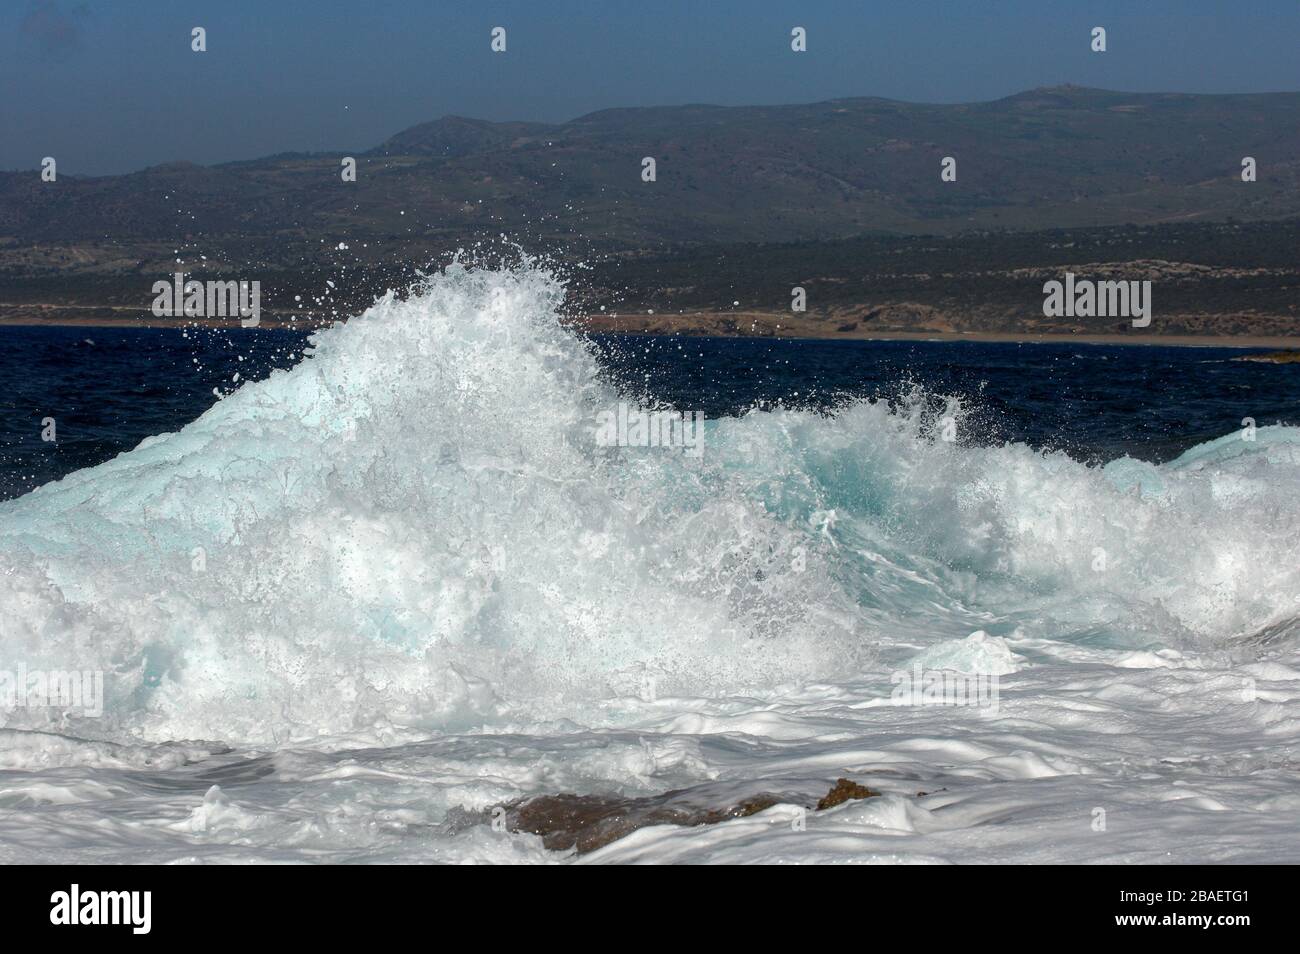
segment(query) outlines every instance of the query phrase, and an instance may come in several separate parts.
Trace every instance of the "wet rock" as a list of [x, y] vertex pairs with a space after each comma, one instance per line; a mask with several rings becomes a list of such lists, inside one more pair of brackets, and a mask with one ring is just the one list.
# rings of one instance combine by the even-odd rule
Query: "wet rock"
[[768, 793], [761, 793], [723, 808], [705, 807], [694, 803], [689, 791], [672, 791], [659, 796], [638, 798], [566, 794], [535, 796], [506, 807], [506, 826], [509, 830], [540, 835], [546, 848], [553, 850], [574, 849], [581, 854], [593, 851], [643, 827], [665, 824], [692, 826], [711, 824], [755, 814], [779, 803], [781, 799]]
[[[590, 853], [641, 828], [666, 824], [690, 827], [713, 824], [756, 814], [778, 804], [807, 804], [806, 796], [764, 791], [740, 797], [720, 794], [714, 786], [705, 785], [690, 789], [676, 790], [655, 796], [633, 797], [563, 793], [531, 796], [503, 806], [505, 830], [540, 835], [547, 849], [561, 851], [573, 850], [580, 854]], [[880, 793], [842, 777], [816, 805], [818, 811], [855, 799], [874, 797]], [[471, 813], [461, 810], [456, 815], [459, 827], [475, 817], [479, 824], [490, 819], [492, 813]]]
[[821, 811], [834, 807], [848, 800], [863, 799], [880, 795], [880, 793], [845, 778], [840, 778], [832, 789], [817, 803], [816, 810]]

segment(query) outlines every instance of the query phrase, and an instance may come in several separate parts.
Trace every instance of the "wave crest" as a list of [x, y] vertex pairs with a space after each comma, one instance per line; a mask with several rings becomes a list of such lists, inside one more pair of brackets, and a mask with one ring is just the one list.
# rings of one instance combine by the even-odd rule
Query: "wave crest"
[[[505, 719], [606, 718], [619, 701], [668, 694], [722, 695], [861, 672], [894, 648], [963, 637], [973, 629], [1134, 643], [1219, 638], [1257, 630], [1295, 613], [1298, 466], [1295, 430], [1263, 427], [1249, 448], [1228, 436], [1161, 467], [1124, 460], [1100, 469], [1022, 446], [974, 447], [947, 442], [923, 409], [860, 402], [828, 417], [785, 409], [708, 422], [701, 459], [658, 448], [604, 448], [592, 437], [597, 415], [619, 401], [581, 341], [561, 327], [562, 284], [542, 268], [476, 272], [456, 265], [423, 281], [404, 301], [391, 294], [351, 321], [317, 333], [299, 365], [242, 387], [183, 429], [0, 506], [0, 605], [3, 664], [106, 671], [107, 716], [77, 730], [93, 736], [279, 742], [395, 725], [455, 727]], [[60, 717], [11, 707], [5, 724], [38, 728]]]

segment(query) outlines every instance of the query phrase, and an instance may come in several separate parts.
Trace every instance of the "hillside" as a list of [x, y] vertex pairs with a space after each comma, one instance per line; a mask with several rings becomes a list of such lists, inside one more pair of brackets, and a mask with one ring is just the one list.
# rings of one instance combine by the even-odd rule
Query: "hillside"
[[[481, 236], [508, 234], [526, 244], [595, 255], [705, 243], [818, 241], [868, 234], [947, 235], [975, 229], [1022, 230], [1168, 222], [1272, 219], [1300, 214], [1300, 94], [1218, 95], [1140, 94], [1064, 87], [1035, 90], [984, 104], [926, 105], [867, 98], [773, 107], [688, 106], [605, 110], [561, 124], [497, 123], [450, 117], [406, 129], [375, 148], [279, 156], [209, 167], [179, 162], [121, 176], [41, 182], [36, 171], [0, 173], [0, 275], [151, 271], [169, 265], [177, 250], [206, 257], [211, 268], [414, 260]], [[1240, 182], [1240, 160], [1247, 154], [1259, 160], [1259, 182]], [[343, 183], [338, 172], [344, 154], [358, 158], [358, 182]], [[957, 158], [957, 182], [940, 182], [940, 159]], [[657, 158], [657, 182], [640, 180], [643, 156]]]

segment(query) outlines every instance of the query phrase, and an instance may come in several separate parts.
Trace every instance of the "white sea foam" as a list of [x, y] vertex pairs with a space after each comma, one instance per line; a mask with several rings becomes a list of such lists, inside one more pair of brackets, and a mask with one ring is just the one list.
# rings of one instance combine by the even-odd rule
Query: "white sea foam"
[[[845, 825], [880, 853], [879, 829], [906, 831], [920, 841], [888, 851], [949, 860], [958, 843], [1014, 854], [1009, 839], [949, 838], [1008, 809], [987, 784], [1020, 780], [1002, 792], [1023, 809], [1045, 796], [1030, 780], [1104, 775], [1121, 810], [1188, 780], [1200, 804], [1268, 815], [1300, 806], [1290, 751], [1297, 731], [1292, 640], [1258, 641], [1299, 615], [1300, 433], [1280, 426], [1221, 438], [1161, 467], [1125, 459], [1100, 468], [1018, 445], [982, 447], [943, 442], [922, 402], [898, 409], [862, 401], [831, 416], [781, 410], [707, 422], [702, 457], [601, 444], [592, 432], [599, 411], [618, 402], [581, 343], [556, 320], [563, 287], [540, 269], [493, 272], [454, 268], [315, 337], [309, 358], [226, 397], [188, 427], [0, 506], [0, 667], [104, 672], [105, 715], [91, 720], [47, 706], [1, 708], [0, 768], [19, 770], [0, 786], [0, 806], [69, 805], [22, 837], [0, 824], [11, 858], [53, 847], [76, 854], [79, 832], [142, 798], [157, 797], [155, 819], [123, 813], [122, 861], [146, 844], [181, 858], [295, 857], [314, 844], [324, 859], [545, 860], [537, 839], [451, 825], [448, 813], [538, 791], [653, 792], [720, 779], [751, 787], [770, 777], [812, 793], [829, 775], [886, 770], [892, 800], [809, 827], [809, 839], [774, 846], [757, 820], [695, 832], [642, 833], [608, 857], [821, 857], [843, 850]], [[1003, 675], [998, 724], [964, 709], [888, 707], [888, 672], [919, 658], [940, 667], [991, 666]], [[1151, 707], [1211, 725], [1196, 743], [1145, 719]], [[1267, 824], [1232, 844], [1238, 857], [1262, 850], [1278, 834]], [[920, 787], [951, 791], [952, 811], [914, 800]], [[1253, 793], [1217, 769], [1232, 763], [1259, 774]], [[1175, 751], [1195, 769], [1160, 775]], [[1087, 801], [1085, 784], [1055, 790]], [[166, 797], [149, 780], [170, 778]]]

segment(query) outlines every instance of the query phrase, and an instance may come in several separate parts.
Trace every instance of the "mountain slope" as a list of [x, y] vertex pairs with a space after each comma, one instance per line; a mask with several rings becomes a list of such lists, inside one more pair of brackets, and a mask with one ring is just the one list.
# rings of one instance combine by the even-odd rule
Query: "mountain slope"
[[[36, 171], [0, 174], [0, 268], [32, 267], [34, 245], [78, 246], [92, 262], [95, 247], [114, 246], [101, 258], [153, 260], [178, 243], [233, 262], [319, 260], [338, 242], [382, 244], [384, 255], [404, 255], [503, 232], [523, 240], [616, 250], [708, 242], [821, 240], [871, 233], [950, 234], [972, 229], [1034, 229], [1191, 220], [1268, 219], [1300, 214], [1300, 94], [1202, 95], [1124, 93], [1062, 86], [1031, 91], [984, 104], [930, 105], [861, 98], [793, 106], [747, 107], [687, 106], [604, 110], [562, 124], [498, 123], [450, 117], [406, 129], [370, 151], [285, 155], [207, 168], [182, 162], [122, 176], [41, 182]], [[1259, 182], [1240, 182], [1240, 160], [1249, 154], [1259, 161]], [[358, 158], [358, 182], [343, 183], [338, 172], [344, 154]], [[957, 182], [940, 182], [942, 157], [957, 158]], [[657, 159], [657, 182], [641, 181], [644, 156]]]

